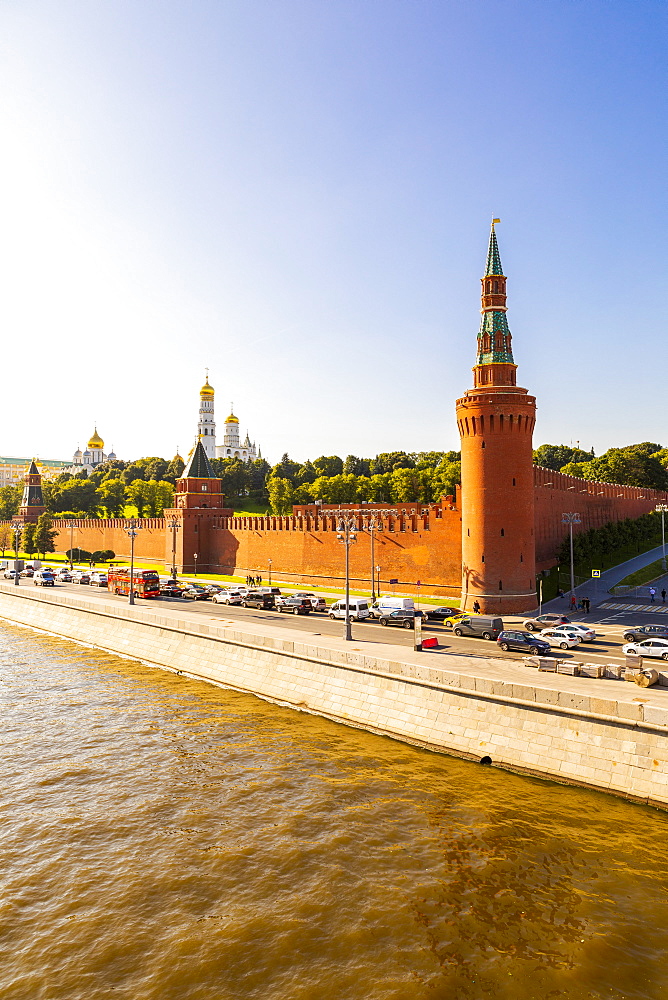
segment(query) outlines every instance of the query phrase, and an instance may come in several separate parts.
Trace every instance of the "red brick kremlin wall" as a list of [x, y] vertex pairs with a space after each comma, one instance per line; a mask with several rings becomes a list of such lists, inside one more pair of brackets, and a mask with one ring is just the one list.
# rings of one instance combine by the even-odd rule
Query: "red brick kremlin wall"
[[[266, 581], [271, 557], [273, 575], [313, 585], [340, 583], [344, 570], [344, 547], [338, 540], [332, 507], [316, 516], [312, 507], [296, 508], [292, 516], [224, 517], [212, 510], [191, 512], [207, 523], [206, 535], [200, 536], [198, 565], [202, 571], [233, 571], [261, 573]], [[459, 490], [454, 501], [427, 505], [405, 503], [393, 508], [393, 516], [384, 515], [384, 532], [375, 532], [375, 563], [381, 566], [381, 583], [393, 578], [411, 586], [417, 581], [447, 599], [458, 596], [461, 585], [461, 520]], [[590, 482], [536, 467], [534, 473], [537, 570], [553, 565], [566, 531], [561, 522], [563, 512], [579, 511], [583, 524], [574, 528], [576, 532], [652, 511], [657, 502], [668, 502], [668, 492]], [[129, 557], [130, 545], [123, 519], [91, 519], [75, 521], [74, 545], [91, 551], [110, 548], [120, 557]], [[136, 559], [170, 565], [172, 537], [162, 518], [143, 518], [135, 544]], [[360, 584], [370, 581], [371, 554], [369, 532], [364, 529], [351, 549], [351, 575]], [[70, 548], [70, 528], [62, 527], [56, 540], [56, 549], [62, 552]], [[367, 505], [365, 511], [388, 511], [387, 505]], [[189, 572], [194, 564], [186, 552], [183, 561]], [[177, 537], [180, 550], [181, 531]]]
[[567, 512], [579, 512], [582, 518], [582, 524], [574, 527], [574, 534], [628, 518], [636, 518], [653, 510], [657, 503], [668, 503], [668, 493], [644, 488], [622, 486], [583, 480], [539, 467], [534, 467], [534, 490], [536, 537], [536, 569], [540, 571], [556, 564], [556, 555], [568, 530], [562, 523], [562, 513]]

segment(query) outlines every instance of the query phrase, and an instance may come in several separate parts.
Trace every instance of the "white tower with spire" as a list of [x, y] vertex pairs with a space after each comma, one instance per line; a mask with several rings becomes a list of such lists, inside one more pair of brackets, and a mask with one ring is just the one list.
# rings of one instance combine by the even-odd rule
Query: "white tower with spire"
[[208, 382], [208, 368], [206, 374], [206, 380], [200, 391], [200, 405], [199, 410], [198, 433], [207, 458], [212, 459], [216, 457], [216, 435], [214, 411], [214, 390]]
[[255, 461], [258, 455], [255, 443], [250, 441], [248, 431], [244, 442], [241, 442], [239, 420], [234, 413], [232, 403], [230, 414], [224, 424], [225, 429], [223, 443], [217, 447], [216, 452], [218, 458], [237, 458], [246, 462]]

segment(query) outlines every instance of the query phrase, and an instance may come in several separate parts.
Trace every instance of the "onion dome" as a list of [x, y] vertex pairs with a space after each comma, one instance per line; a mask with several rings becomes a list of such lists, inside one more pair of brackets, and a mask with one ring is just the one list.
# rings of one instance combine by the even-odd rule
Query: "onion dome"
[[231, 413], [225, 421], [225, 424], [239, 424], [239, 421], [237, 417], [232, 413]]
[[117, 456], [113, 450], [113, 445], [112, 447], [112, 451], [107, 455], [107, 459], [110, 460], [116, 460]]
[[212, 398], [214, 395], [214, 391], [213, 387], [209, 384], [207, 375], [205, 384], [202, 387], [200, 391], [200, 396], [203, 397]]
[[82, 457], [82, 453], [80, 449], [78, 447], [74, 454], [74, 458], [80, 458]]
[[100, 450], [104, 448], [104, 442], [99, 436], [96, 427], [94, 433], [88, 443], [88, 449], [95, 450]]
[[92, 457], [92, 453], [88, 448], [83, 452], [83, 457], [84, 459]]

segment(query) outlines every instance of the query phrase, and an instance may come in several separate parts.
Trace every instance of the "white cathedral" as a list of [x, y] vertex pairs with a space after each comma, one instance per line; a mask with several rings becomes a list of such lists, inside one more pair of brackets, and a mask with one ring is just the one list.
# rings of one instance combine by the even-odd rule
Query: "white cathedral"
[[246, 462], [253, 461], [262, 456], [254, 442], [250, 441], [248, 431], [243, 444], [240, 439], [238, 419], [232, 411], [225, 421], [225, 431], [222, 445], [216, 443], [216, 429], [214, 413], [214, 388], [209, 384], [207, 373], [206, 381], [200, 391], [200, 402], [198, 428], [198, 436], [208, 458], [238, 458]]

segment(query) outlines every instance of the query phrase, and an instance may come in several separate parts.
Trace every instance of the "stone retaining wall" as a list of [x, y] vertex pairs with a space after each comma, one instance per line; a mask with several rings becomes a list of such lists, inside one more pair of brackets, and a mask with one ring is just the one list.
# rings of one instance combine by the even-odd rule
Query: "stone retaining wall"
[[418, 654], [403, 647], [372, 644], [387, 655], [368, 655], [341, 642], [283, 629], [202, 621], [202, 615], [166, 608], [125, 605], [115, 600], [2, 586], [0, 590], [0, 618], [138, 659], [363, 729], [438, 750], [449, 751], [478, 760], [488, 755], [496, 765], [608, 791], [668, 808], [668, 692], [643, 691], [622, 682], [544, 675], [509, 661], [442, 654]]

